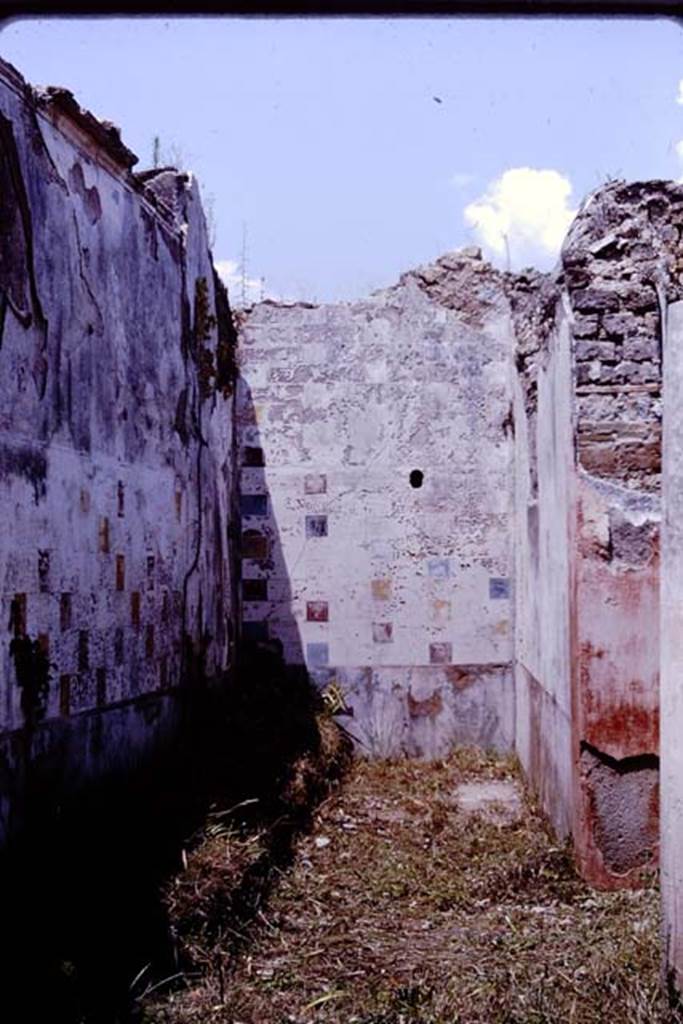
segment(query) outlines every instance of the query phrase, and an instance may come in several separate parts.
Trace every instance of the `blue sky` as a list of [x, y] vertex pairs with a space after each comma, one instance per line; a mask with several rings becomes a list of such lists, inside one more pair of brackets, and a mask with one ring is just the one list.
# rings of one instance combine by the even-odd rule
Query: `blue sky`
[[197, 175], [215, 221], [214, 257], [238, 300], [243, 230], [247, 239], [247, 277], [264, 283], [265, 294], [322, 301], [353, 298], [395, 281], [401, 272], [464, 244], [480, 244], [498, 265], [523, 265], [552, 266], [564, 230], [582, 196], [608, 178], [680, 178], [683, 169], [683, 95], [683, 33], [673, 20], [603, 19], [167, 19], [54, 19], [14, 21], [0, 32], [0, 53], [33, 83], [66, 85], [83, 105], [120, 125], [125, 142], [141, 157], [138, 170], [151, 165], [154, 135], [160, 136], [162, 155], [178, 156]]

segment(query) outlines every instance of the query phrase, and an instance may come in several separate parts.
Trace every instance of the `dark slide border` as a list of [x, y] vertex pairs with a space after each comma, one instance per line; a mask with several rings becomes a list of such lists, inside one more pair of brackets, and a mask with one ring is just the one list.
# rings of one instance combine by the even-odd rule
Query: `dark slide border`
[[424, 17], [465, 15], [472, 16], [584, 16], [627, 15], [643, 17], [683, 15], [683, 0], [316, 0], [199, 0], [102, 0], [98, 3], [93, 0], [0, 0], [0, 19], [33, 16], [55, 16], [142, 15], [177, 16], [205, 15], [317, 17], [336, 16], [385, 16]]

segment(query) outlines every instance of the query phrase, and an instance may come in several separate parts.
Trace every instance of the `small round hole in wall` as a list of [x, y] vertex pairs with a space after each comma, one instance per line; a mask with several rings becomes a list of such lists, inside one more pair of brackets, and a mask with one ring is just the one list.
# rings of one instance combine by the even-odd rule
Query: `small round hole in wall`
[[411, 471], [409, 479], [410, 485], [414, 488], [419, 488], [423, 485], [424, 473], [420, 470], [416, 469]]

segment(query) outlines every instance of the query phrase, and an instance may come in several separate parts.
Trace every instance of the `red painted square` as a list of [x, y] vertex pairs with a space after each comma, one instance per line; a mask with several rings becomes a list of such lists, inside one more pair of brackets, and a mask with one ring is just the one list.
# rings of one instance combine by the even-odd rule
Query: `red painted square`
[[327, 492], [327, 479], [326, 474], [307, 474], [304, 479], [304, 490], [306, 494], [323, 494]]
[[328, 601], [309, 601], [306, 605], [306, 615], [307, 621], [324, 622], [328, 622], [329, 618], [329, 610]]
[[393, 641], [393, 624], [389, 622], [372, 623], [373, 639], [374, 643], [389, 643]]

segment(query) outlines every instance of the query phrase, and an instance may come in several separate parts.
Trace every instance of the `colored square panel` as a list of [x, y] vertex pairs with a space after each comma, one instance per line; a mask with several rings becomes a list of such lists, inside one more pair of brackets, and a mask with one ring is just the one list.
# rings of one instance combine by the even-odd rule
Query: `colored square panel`
[[382, 622], [372, 624], [373, 641], [376, 643], [389, 643], [393, 641], [393, 623]]
[[245, 601], [266, 601], [268, 598], [267, 579], [242, 579], [242, 596]]
[[60, 630], [65, 631], [71, 628], [72, 616], [72, 597], [71, 593], [65, 592], [60, 595]]
[[244, 400], [239, 403], [238, 410], [238, 418], [241, 424], [257, 424], [257, 406], [249, 401]]
[[372, 558], [380, 560], [388, 560], [392, 558], [394, 553], [392, 542], [388, 540], [375, 538], [369, 542], [369, 551]]
[[432, 617], [435, 622], [440, 623], [451, 621], [451, 602], [445, 599], [435, 598], [432, 603]]
[[251, 558], [261, 560], [268, 558], [268, 541], [266, 536], [257, 530], [247, 530], [242, 533], [241, 542], [241, 553], [244, 558]]
[[306, 658], [307, 664], [316, 667], [325, 666], [329, 664], [329, 647], [327, 643], [322, 642], [306, 643]]
[[38, 549], [38, 566], [39, 588], [40, 592], [49, 592], [50, 556], [49, 550]]
[[102, 553], [109, 553], [110, 549], [110, 525], [108, 517], [101, 517], [99, 522], [98, 537], [99, 551]]
[[106, 667], [98, 667], [96, 670], [96, 702], [98, 707], [103, 707], [106, 703]]
[[489, 578], [489, 599], [506, 599], [510, 597], [510, 582], [508, 578]]
[[325, 474], [307, 474], [304, 479], [304, 492], [307, 494], [319, 494], [326, 493], [327, 489], [327, 479]]
[[122, 591], [125, 589], [125, 556], [122, 554], [116, 554], [116, 591]]
[[430, 664], [450, 664], [452, 661], [452, 644], [449, 642], [437, 642], [429, 644], [429, 658]]
[[13, 631], [15, 636], [22, 636], [26, 634], [27, 622], [27, 595], [24, 593], [16, 593], [11, 603], [10, 610], [10, 630]]
[[307, 538], [319, 538], [328, 536], [328, 527], [327, 516], [323, 515], [317, 516], [305, 516], [305, 532]]
[[436, 558], [428, 560], [428, 573], [430, 577], [439, 579], [448, 578], [450, 575], [450, 562], [448, 558]]
[[385, 578], [378, 578], [371, 581], [371, 589], [372, 597], [377, 600], [389, 600], [391, 597], [392, 583], [391, 579]]
[[62, 674], [59, 680], [59, 713], [63, 716], [68, 716], [70, 712], [71, 698], [71, 676], [67, 674]]
[[307, 621], [320, 622], [328, 622], [329, 618], [329, 609], [327, 601], [317, 600], [319, 601], [309, 601], [306, 605], [306, 615]]
[[240, 508], [242, 515], [246, 516], [265, 517], [268, 513], [268, 504], [266, 495], [256, 494], [247, 494], [240, 497]]
[[248, 446], [243, 447], [242, 460], [242, 465], [245, 467], [265, 467], [265, 461], [262, 447]]
[[263, 622], [254, 621], [252, 622], [244, 622], [242, 625], [242, 635], [244, 640], [253, 642], [264, 641], [268, 641], [268, 622]]

